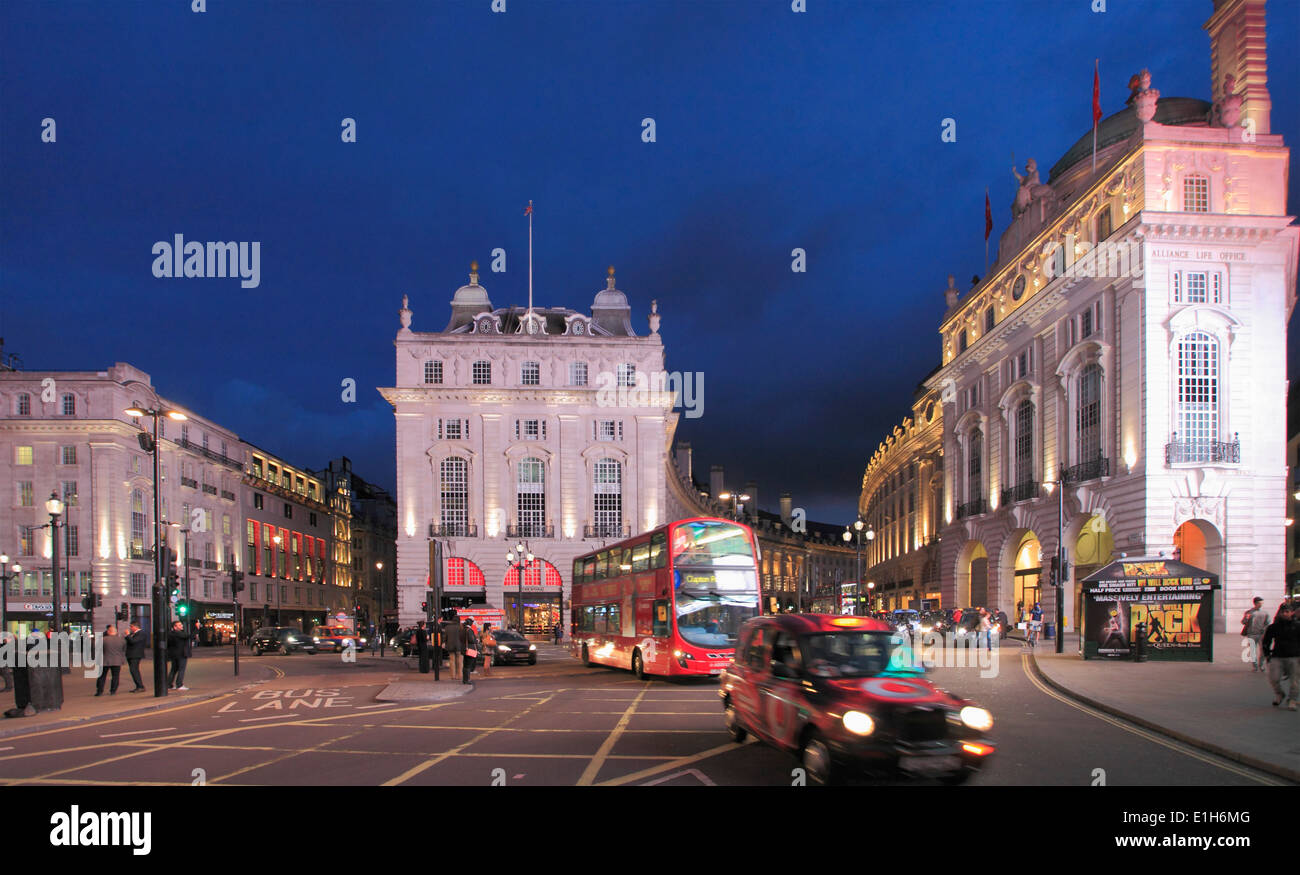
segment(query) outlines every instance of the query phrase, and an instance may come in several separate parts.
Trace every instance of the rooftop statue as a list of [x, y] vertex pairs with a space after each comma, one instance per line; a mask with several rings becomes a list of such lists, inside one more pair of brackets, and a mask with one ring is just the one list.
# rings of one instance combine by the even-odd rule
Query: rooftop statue
[[1028, 210], [1033, 200], [1043, 199], [1053, 194], [1053, 189], [1048, 185], [1041, 183], [1035, 159], [1030, 158], [1027, 162], [1025, 175], [1021, 175], [1013, 165], [1012, 171], [1020, 184], [1012, 208], [1013, 218], [1017, 218]]

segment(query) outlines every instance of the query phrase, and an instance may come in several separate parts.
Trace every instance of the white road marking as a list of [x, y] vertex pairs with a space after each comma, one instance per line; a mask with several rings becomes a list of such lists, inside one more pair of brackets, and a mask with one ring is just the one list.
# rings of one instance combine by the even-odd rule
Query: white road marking
[[175, 731], [176, 727], [165, 727], [165, 728], [142, 730], [108, 734], [102, 734], [98, 737], [105, 738], [119, 737], [139, 734], [145, 734], [155, 732]]
[[664, 783], [678, 777], [686, 776], [688, 775], [694, 777], [703, 784], [707, 786], [717, 786], [714, 782], [697, 769], [687, 769], [667, 775], [652, 781], [647, 782], [642, 786], [650, 786]]
[[243, 718], [238, 722], [253, 722], [274, 719], [281, 719], [289, 717], [298, 716], [294, 714], [278, 714], [264, 717], [254, 718]]

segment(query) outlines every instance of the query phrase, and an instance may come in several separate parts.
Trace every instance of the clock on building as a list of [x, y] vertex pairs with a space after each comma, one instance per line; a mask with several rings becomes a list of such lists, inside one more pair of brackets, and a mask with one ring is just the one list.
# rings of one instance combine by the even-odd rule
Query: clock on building
[[1018, 301], [1021, 299], [1024, 294], [1026, 286], [1026, 279], [1023, 274], [1018, 276], [1012, 288], [1012, 294], [1013, 300]]

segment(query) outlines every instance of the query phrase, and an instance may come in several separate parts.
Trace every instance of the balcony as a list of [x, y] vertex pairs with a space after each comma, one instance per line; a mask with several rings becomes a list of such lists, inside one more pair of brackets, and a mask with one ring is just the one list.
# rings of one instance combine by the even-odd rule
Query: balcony
[[1166, 466], [1187, 463], [1214, 464], [1240, 464], [1240, 452], [1239, 433], [1234, 433], [1232, 442], [1221, 442], [1196, 439], [1190, 440], [1178, 440], [1176, 431], [1172, 436], [1172, 440], [1164, 446]]
[[219, 453], [202, 447], [201, 445], [183, 439], [176, 442], [178, 446], [189, 451], [199, 454], [213, 461], [242, 472], [244, 468], [244, 463], [230, 458]]
[[222, 499], [233, 502], [236, 501], [236, 497], [235, 493], [225, 490], [221, 490], [220, 495]]
[[186, 560], [187, 566], [191, 568], [202, 568], [202, 560], [196, 557], [191, 557]]
[[206, 558], [203, 562], [203, 568], [207, 570], [218, 570], [218, 562], [215, 560], [208, 560]]
[[625, 538], [631, 536], [631, 526], [607, 523], [592, 525], [584, 525], [583, 537], [588, 539], [595, 538], [603, 539], [614, 538]]
[[218, 487], [204, 483], [202, 486], [202, 492], [215, 496], [218, 494]]
[[1062, 470], [1062, 480], [1068, 484], [1078, 483], [1105, 477], [1110, 475], [1110, 469], [1109, 458], [1100, 456], [1089, 462], [1084, 462]]
[[554, 526], [537, 523], [521, 523], [513, 525], [507, 525], [506, 538], [554, 538]]
[[431, 523], [429, 527], [429, 538], [444, 537], [469, 537], [474, 538], [478, 537], [477, 522], [472, 522], [456, 522], [440, 524]]
[[977, 500], [958, 505], [956, 509], [956, 518], [960, 519], [962, 518], [981, 515], [987, 512], [987, 502], [983, 499], [977, 499]]
[[181, 485], [194, 489], [198, 489], [198, 483], [196, 479], [188, 478], [181, 476]]
[[1001, 489], [1001, 506], [1007, 506], [1016, 502], [1031, 500], [1038, 495], [1039, 484], [1035, 481], [1027, 481], [1010, 488]]
[[132, 545], [130, 548], [130, 559], [135, 560], [143, 560], [152, 559], [151, 551], [147, 550], [141, 546]]

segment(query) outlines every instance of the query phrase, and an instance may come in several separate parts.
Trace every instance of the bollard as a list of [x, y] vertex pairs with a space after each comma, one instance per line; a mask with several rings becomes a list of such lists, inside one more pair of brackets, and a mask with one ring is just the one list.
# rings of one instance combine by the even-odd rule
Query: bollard
[[1138, 623], [1135, 629], [1135, 662], [1143, 662], [1147, 661], [1147, 626], [1144, 621]]

